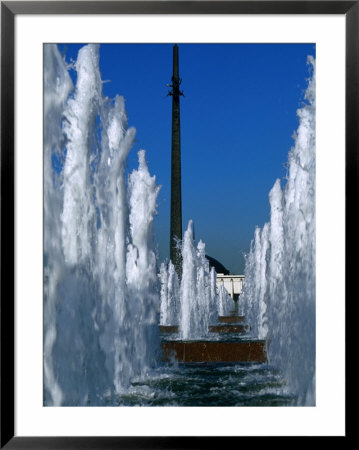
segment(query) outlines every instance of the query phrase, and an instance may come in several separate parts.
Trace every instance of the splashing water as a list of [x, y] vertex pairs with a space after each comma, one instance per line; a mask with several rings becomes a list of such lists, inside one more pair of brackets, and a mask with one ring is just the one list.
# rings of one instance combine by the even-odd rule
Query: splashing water
[[[163, 263], [158, 278], [154, 250], [153, 225], [159, 188], [148, 170], [144, 150], [138, 153], [139, 164], [126, 181], [125, 170], [126, 160], [135, 138], [135, 129], [128, 126], [124, 99], [120, 96], [110, 99], [103, 96], [98, 45], [83, 46], [74, 65], [78, 78], [74, 87], [68, 70], [55, 45], [45, 45], [44, 52], [44, 393], [44, 405], [118, 405], [123, 404], [176, 405], [241, 405], [288, 404], [296, 397], [299, 404], [315, 405], [315, 77], [314, 73], [306, 94], [307, 104], [298, 111], [300, 122], [294, 147], [289, 154], [288, 182], [283, 190], [278, 179], [269, 194], [271, 209], [270, 222], [256, 231], [246, 263], [246, 282], [241, 297], [245, 316], [253, 337], [267, 340], [267, 352], [272, 368], [261, 365], [218, 367], [213, 379], [213, 369], [168, 367], [160, 364], [160, 341], [158, 325], [179, 325], [180, 338], [186, 340], [208, 338], [208, 326], [215, 323], [219, 315], [227, 315], [233, 308], [233, 301], [222, 286], [217, 290], [215, 269], [210, 270], [202, 240], [195, 246], [193, 239], [193, 225], [190, 221], [181, 246], [183, 266], [181, 283], [171, 262]], [[282, 374], [286, 380], [286, 390], [282, 386]], [[201, 383], [205, 383], [207, 394], [203, 394]], [[255, 388], [249, 395], [248, 385]], [[281, 368], [280, 376], [273, 367]]]
[[208, 334], [208, 321], [209, 305], [204, 291], [200, 292], [199, 288], [204, 289], [204, 268], [198, 265], [198, 260], [202, 258], [203, 248], [201, 243], [198, 247], [198, 255], [193, 243], [193, 223], [190, 219], [187, 229], [184, 234], [182, 249], [182, 258], [183, 262], [182, 269], [181, 292], [180, 299], [180, 332], [182, 339], [198, 339]]
[[218, 315], [221, 316], [226, 316], [233, 312], [234, 308], [234, 303], [232, 299], [223, 285], [220, 285], [218, 291], [217, 303], [218, 307]]
[[45, 83], [45, 157], [44, 254], [44, 405], [102, 405], [105, 397], [112, 398], [128, 388], [133, 377], [142, 377], [155, 366], [160, 348], [158, 329], [159, 313], [159, 288], [153, 244], [153, 222], [156, 211], [156, 200], [159, 189], [148, 171], [144, 151], [139, 152], [139, 168], [132, 173], [126, 186], [125, 173], [126, 159], [134, 141], [135, 129], [127, 127], [127, 119], [123, 97], [116, 96], [114, 100], [102, 96], [102, 84], [99, 66], [99, 49], [97, 45], [88, 45], [80, 49], [76, 63], [77, 81], [74, 89], [66, 66], [55, 45], [45, 45], [44, 73]]
[[173, 325], [177, 325], [180, 305], [180, 286], [177, 274], [171, 260], [168, 263], [164, 262], [161, 265], [160, 270], [161, 292], [161, 307], [160, 324], [166, 326]]
[[246, 257], [245, 282], [242, 297], [244, 312], [252, 327], [252, 335], [261, 338], [267, 338], [267, 352], [270, 363], [280, 368], [286, 380], [289, 393], [296, 395], [298, 405], [315, 405], [315, 212], [315, 60], [309, 56], [308, 61], [313, 67], [313, 74], [309, 82], [305, 97], [307, 103], [298, 111], [299, 123], [294, 146], [289, 153], [288, 169], [288, 177], [285, 187], [281, 189], [280, 180], [276, 181], [269, 195], [271, 210], [270, 223], [265, 224], [262, 229], [256, 229], [250, 252]]
[[205, 244], [200, 240], [195, 248], [193, 232], [193, 222], [190, 220], [181, 245], [182, 263], [182, 277], [180, 285], [171, 260], [168, 265], [163, 263], [161, 267], [160, 277], [161, 281], [161, 325], [168, 325], [178, 324], [181, 340], [192, 340], [208, 338], [209, 325], [215, 324], [219, 315], [223, 315], [232, 310], [234, 305], [233, 301], [224, 288], [217, 290], [216, 281], [217, 275], [214, 268], [209, 269], [209, 263], [205, 256]]
[[[210, 271], [209, 282], [209, 324], [212, 325], [217, 323], [218, 315], [220, 315], [220, 295], [217, 290], [217, 286], [216, 282], [217, 278], [217, 274], [213, 266]], [[233, 302], [231, 298], [231, 305], [233, 308]]]
[[57, 239], [61, 232], [59, 217], [62, 209], [62, 204], [56, 193], [60, 189], [61, 177], [54, 175], [52, 168], [52, 159], [61, 159], [63, 135], [59, 126], [67, 98], [73, 87], [71, 79], [55, 46], [51, 45], [44, 45], [44, 59], [46, 63], [46, 69], [44, 73], [44, 120], [46, 125], [44, 129], [44, 202], [45, 206], [44, 223], [44, 296], [46, 300], [44, 304], [45, 329], [44, 338], [44, 372], [45, 386], [51, 390], [52, 403], [56, 405], [61, 404], [63, 398], [61, 389], [56, 379], [53, 367], [52, 349], [57, 337], [55, 324], [56, 318], [56, 288], [61, 272], [61, 261], [55, 257], [49, 258], [49, 255], [61, 255], [61, 240]]

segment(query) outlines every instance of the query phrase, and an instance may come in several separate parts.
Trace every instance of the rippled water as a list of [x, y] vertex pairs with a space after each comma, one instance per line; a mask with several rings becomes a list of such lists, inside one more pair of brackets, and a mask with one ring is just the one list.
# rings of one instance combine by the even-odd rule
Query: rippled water
[[124, 395], [116, 397], [117, 405], [122, 406], [237, 406], [292, 406], [296, 399], [285, 394], [285, 388], [284, 381], [276, 369], [266, 364], [252, 364], [248, 363], [236, 364], [226, 364], [222, 365], [206, 363], [195, 364], [164, 365], [146, 379], [139, 379], [132, 383], [131, 389]]
[[[287, 393], [286, 381], [281, 375], [278, 369], [267, 363], [180, 363], [173, 361], [169, 363], [164, 363], [145, 377], [135, 379], [132, 383], [130, 388], [125, 394], [116, 396], [114, 400], [109, 398], [105, 401], [108, 406], [207, 406], [292, 406], [296, 404], [296, 397]], [[211, 333], [211, 341], [245, 341], [250, 340], [249, 334], [224, 333]], [[180, 333], [164, 333], [161, 340], [180, 340]]]

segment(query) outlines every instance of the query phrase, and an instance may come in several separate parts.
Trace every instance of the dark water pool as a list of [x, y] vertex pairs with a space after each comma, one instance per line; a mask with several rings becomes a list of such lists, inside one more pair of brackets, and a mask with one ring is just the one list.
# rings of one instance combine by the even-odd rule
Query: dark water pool
[[116, 401], [119, 406], [261, 406], [290, 406], [295, 404], [295, 398], [285, 393], [285, 384], [278, 371], [267, 364], [233, 364], [217, 365], [203, 364], [191, 364], [165, 365], [159, 368], [152, 374], [144, 379], [134, 381], [129, 391], [124, 395], [117, 397]]

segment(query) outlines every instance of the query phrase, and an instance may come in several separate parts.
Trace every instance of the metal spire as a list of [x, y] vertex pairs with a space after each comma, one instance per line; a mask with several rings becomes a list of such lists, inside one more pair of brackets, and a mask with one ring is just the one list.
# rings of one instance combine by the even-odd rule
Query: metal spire
[[173, 89], [167, 93], [172, 97], [172, 140], [171, 163], [171, 200], [170, 233], [170, 258], [175, 267], [178, 276], [181, 277], [182, 267], [181, 251], [176, 246], [178, 240], [182, 240], [182, 212], [181, 189], [181, 157], [180, 134], [180, 96], [183, 96], [183, 92], [180, 91], [181, 78], [179, 76], [179, 68], [178, 47], [176, 43], [173, 48], [173, 68], [172, 85], [166, 85]]

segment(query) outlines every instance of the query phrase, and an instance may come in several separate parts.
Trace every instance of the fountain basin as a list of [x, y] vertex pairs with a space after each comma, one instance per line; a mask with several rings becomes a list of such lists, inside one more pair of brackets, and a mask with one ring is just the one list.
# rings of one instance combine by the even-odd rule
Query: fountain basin
[[[220, 325], [215, 325], [209, 326], [209, 332], [214, 333], [226, 334], [227, 333], [244, 333], [249, 328], [245, 325], [229, 324], [222, 324]], [[176, 325], [169, 325], [165, 326], [160, 324], [159, 328], [161, 333], [177, 333], [178, 331], [178, 326]]]
[[218, 318], [218, 322], [223, 323], [234, 323], [243, 322], [244, 320], [244, 316], [237, 315], [233, 314], [232, 314], [228, 316], [219, 316]]
[[160, 325], [159, 328], [161, 333], [177, 333], [178, 331], [178, 325]]
[[220, 363], [225, 362], [266, 362], [267, 358], [264, 340], [245, 340], [241, 341], [162, 341], [161, 345], [163, 353], [163, 360], [168, 361], [174, 359], [180, 362], [216, 362]]
[[236, 324], [222, 324], [220, 325], [215, 325], [209, 326], [209, 332], [220, 333], [244, 333], [248, 328], [249, 327], [243, 324], [238, 325]]

